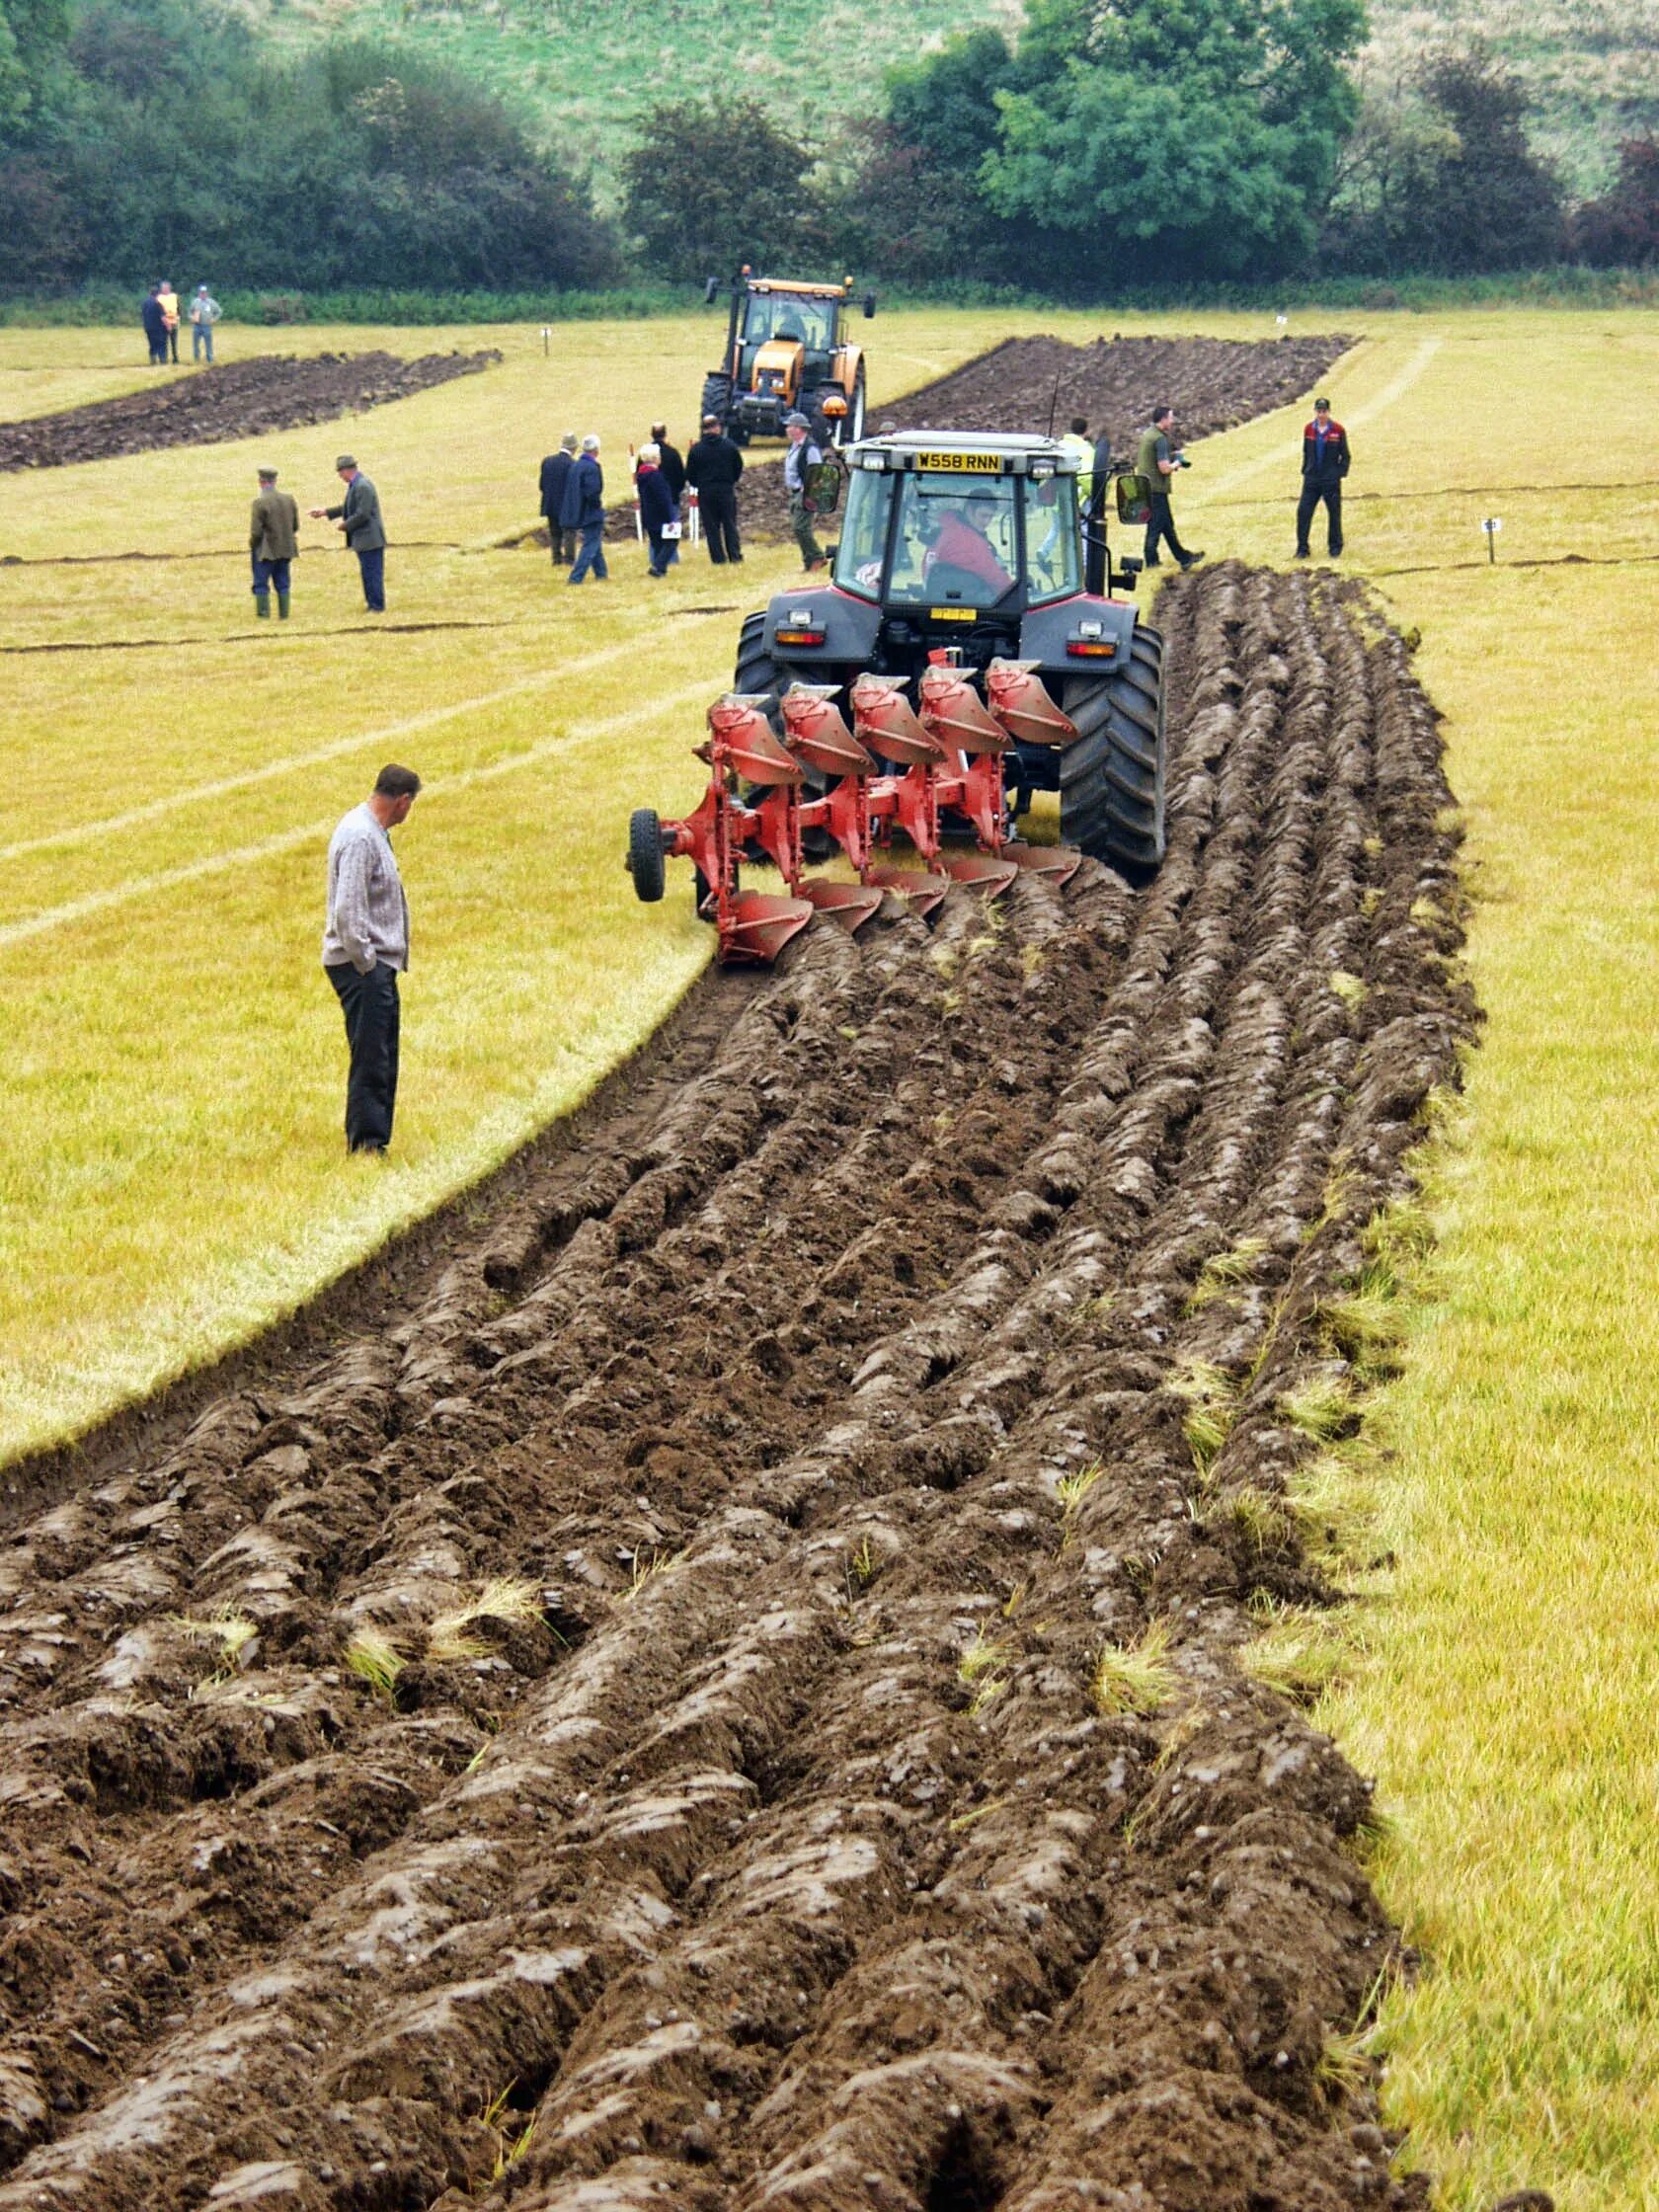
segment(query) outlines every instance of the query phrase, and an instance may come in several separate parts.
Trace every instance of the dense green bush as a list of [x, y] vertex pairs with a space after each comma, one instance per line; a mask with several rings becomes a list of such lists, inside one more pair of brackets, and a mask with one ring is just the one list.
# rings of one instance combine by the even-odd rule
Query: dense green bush
[[23, 114], [0, 106], [0, 231], [10, 284], [67, 285], [135, 270], [183, 282], [206, 276], [276, 290], [327, 286], [584, 287], [607, 283], [619, 271], [616, 241], [579, 187], [554, 172], [502, 102], [450, 69], [373, 40], [332, 40], [283, 65], [235, 17], [211, 18], [188, 0], [80, 0]]

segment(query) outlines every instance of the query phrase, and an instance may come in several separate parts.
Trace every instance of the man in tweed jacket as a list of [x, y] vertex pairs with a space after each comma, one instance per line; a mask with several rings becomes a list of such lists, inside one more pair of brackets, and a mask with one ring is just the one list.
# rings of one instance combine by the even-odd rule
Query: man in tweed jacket
[[340, 455], [335, 469], [347, 487], [342, 504], [310, 509], [311, 517], [336, 519], [349, 547], [357, 557], [367, 611], [385, 612], [384, 584], [384, 557], [387, 540], [377, 491], [351, 454]]
[[390, 1143], [398, 1078], [400, 1013], [398, 976], [409, 965], [409, 911], [388, 832], [407, 819], [422, 781], [413, 770], [390, 763], [381, 770], [369, 799], [345, 815], [331, 838], [328, 854], [328, 903], [322, 954], [325, 971], [343, 1007], [350, 1057], [345, 1135], [349, 1151], [385, 1152]]

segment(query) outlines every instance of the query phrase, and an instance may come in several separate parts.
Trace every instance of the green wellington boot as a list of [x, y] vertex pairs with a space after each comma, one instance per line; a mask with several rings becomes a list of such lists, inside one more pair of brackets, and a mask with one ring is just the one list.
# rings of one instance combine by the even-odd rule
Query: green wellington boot
[[257, 616], [262, 619], [269, 619], [270, 613], [269, 594], [256, 594], [255, 603]]
[[289, 618], [290, 596], [289, 592], [277, 592], [277, 612], [279, 618], [285, 620]]

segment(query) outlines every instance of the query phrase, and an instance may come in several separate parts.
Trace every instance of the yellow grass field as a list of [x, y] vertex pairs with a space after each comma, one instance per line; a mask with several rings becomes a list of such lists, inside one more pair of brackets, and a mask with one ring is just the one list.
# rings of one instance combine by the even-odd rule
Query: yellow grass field
[[[503, 367], [351, 422], [239, 444], [0, 479], [0, 628], [13, 770], [0, 789], [0, 974], [11, 1032], [0, 1082], [0, 1458], [56, 1438], [259, 1327], [576, 1101], [675, 1001], [708, 954], [684, 895], [641, 908], [619, 864], [630, 807], [691, 798], [702, 704], [727, 680], [738, 615], [791, 574], [791, 548], [749, 560], [739, 589], [695, 554], [662, 587], [627, 553], [609, 590], [569, 592], [539, 554], [496, 543], [533, 522], [535, 462], [561, 429], [598, 430], [612, 465], [658, 411], [687, 425], [712, 326], [692, 317], [560, 331], [546, 360], [536, 331], [221, 333], [221, 351], [499, 344]], [[1355, 1618], [1350, 1662], [1323, 1717], [1379, 1782], [1391, 1825], [1375, 1871], [1428, 1968], [1383, 2011], [1392, 2113], [1458, 2212], [1530, 2182], [1570, 2212], [1659, 2206], [1659, 1600], [1654, 1599], [1656, 912], [1651, 846], [1659, 771], [1659, 314], [1505, 312], [1299, 316], [1360, 334], [1329, 387], [1355, 444], [1346, 569], [1375, 578], [1401, 623], [1421, 630], [1420, 672], [1445, 710], [1475, 901], [1470, 959], [1489, 1024], [1462, 1107], [1433, 1154], [1431, 1206], [1441, 1237], [1397, 1383], [1375, 1416], [1393, 1457], [1372, 1473], [1380, 1540], [1397, 1562]], [[397, 1147], [387, 1167], [342, 1156], [340, 1017], [316, 965], [326, 834], [385, 757], [407, 758], [431, 781], [399, 842], [416, 921]], [[289, 626], [252, 622], [241, 534], [256, 460], [271, 457], [303, 504], [328, 492], [342, 442], [375, 475], [388, 511], [390, 623], [444, 627], [370, 630], [357, 612], [353, 567], [309, 524]], [[1189, 540], [1257, 560], [1289, 558], [1300, 408], [1200, 445], [1181, 488]], [[132, 387], [132, 333], [0, 331], [0, 399], [17, 415]], [[946, 311], [885, 315], [871, 335], [876, 405], [1021, 328], [1094, 336], [1099, 319]], [[1112, 316], [1105, 328], [1272, 336], [1271, 318]], [[1478, 522], [1502, 516], [1494, 570]]]

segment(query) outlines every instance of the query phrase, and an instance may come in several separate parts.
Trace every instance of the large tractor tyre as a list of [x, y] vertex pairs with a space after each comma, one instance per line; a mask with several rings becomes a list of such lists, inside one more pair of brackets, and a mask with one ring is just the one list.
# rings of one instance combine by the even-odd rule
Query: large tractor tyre
[[[794, 672], [777, 666], [764, 643], [765, 613], [757, 611], [745, 619], [741, 629], [733, 688], [743, 694], [769, 697], [768, 718], [775, 732], [782, 737], [781, 694], [794, 678]], [[803, 831], [803, 856], [813, 860], [829, 859], [834, 848], [833, 840], [822, 829]], [[830, 778], [810, 765], [804, 769], [803, 794], [820, 798], [830, 789]]]
[[659, 903], [664, 897], [666, 877], [664, 843], [660, 817], [655, 810], [641, 809], [633, 812], [630, 821], [627, 863], [637, 898], [644, 903]]
[[1061, 831], [1063, 841], [1114, 866], [1132, 882], [1146, 883], [1155, 873], [1165, 854], [1165, 724], [1162, 640], [1156, 632], [1136, 623], [1129, 665], [1102, 677], [1073, 677], [1066, 684], [1060, 704], [1080, 733], [1060, 754]]
[[715, 371], [707, 376], [703, 389], [701, 417], [713, 416], [718, 418], [723, 430], [730, 433], [729, 417], [733, 401], [733, 384], [731, 376]]
[[741, 627], [733, 688], [740, 693], [751, 695], [770, 695], [775, 707], [769, 711], [775, 728], [781, 730], [781, 720], [774, 704], [791, 679], [790, 672], [779, 670], [765, 644], [765, 612], [757, 611], [746, 617]]

